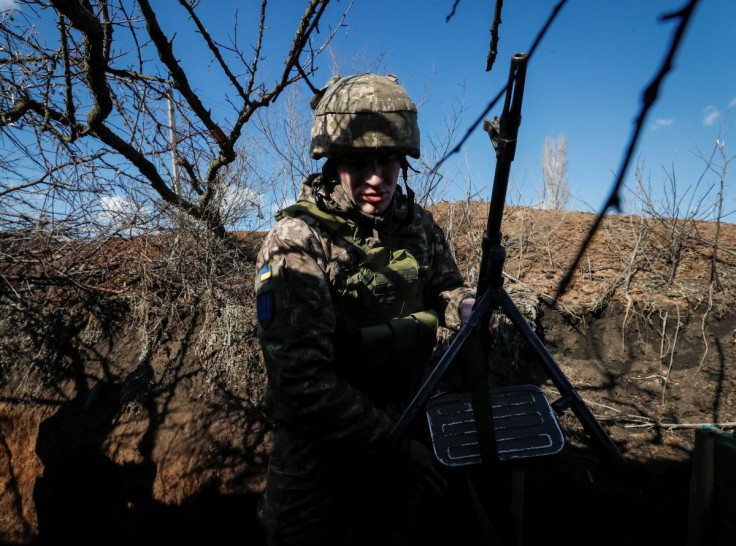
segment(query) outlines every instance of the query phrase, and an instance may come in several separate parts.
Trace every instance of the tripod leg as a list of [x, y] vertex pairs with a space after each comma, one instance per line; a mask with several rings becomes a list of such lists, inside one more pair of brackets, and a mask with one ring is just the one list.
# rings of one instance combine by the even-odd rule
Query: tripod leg
[[506, 292], [502, 289], [498, 289], [496, 297], [500, 302], [502, 309], [537, 354], [544, 369], [562, 396], [557, 402], [553, 403], [553, 408], [559, 412], [569, 407], [581, 423], [587, 433], [597, 444], [616, 466], [623, 464], [623, 457], [613, 441], [597, 420], [572, 384], [559, 367], [542, 342], [538, 337]]

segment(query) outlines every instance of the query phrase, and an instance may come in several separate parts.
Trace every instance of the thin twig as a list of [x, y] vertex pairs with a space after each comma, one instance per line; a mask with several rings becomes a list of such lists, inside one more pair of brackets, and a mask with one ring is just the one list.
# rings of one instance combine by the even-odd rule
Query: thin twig
[[664, 378], [664, 382], [662, 394], [662, 399], [661, 401], [663, 405], [665, 401], [665, 394], [667, 387], [669, 378], [673, 365], [674, 355], [677, 342], [677, 339], [681, 323], [680, 320], [680, 310], [679, 305], [676, 305], [677, 315], [677, 320], [674, 337], [671, 345], [669, 349], [670, 356], [669, 361], [669, 365], [666, 373]]
[[709, 348], [706, 332], [706, 325], [707, 317], [711, 310], [713, 305], [713, 288], [715, 283], [712, 281], [709, 287], [708, 302], [708, 306], [701, 319], [701, 333], [704, 343], [704, 350], [698, 367], [692, 375], [691, 381], [697, 373], [701, 370], [706, 358]]
[[489, 51], [486, 62], [486, 72], [490, 72], [495, 61], [498, 51], [499, 34], [498, 29], [501, 23], [501, 13], [503, 5], [503, 0], [495, 0], [494, 11], [492, 24], [490, 28], [491, 40], [489, 46]]
[[[450, 157], [461, 150], [464, 144], [475, 131], [483, 122], [488, 114], [503, 96], [509, 84], [505, 84], [503, 88], [492, 99], [484, 110], [471, 125], [467, 132], [460, 140], [457, 145], [453, 148], [439, 160], [431, 170], [433, 172], [437, 171], [442, 164]], [[567, 0], [561, 0], [555, 7], [545, 24], [536, 37], [532, 45], [527, 54], [530, 62], [534, 52], [559, 12]]]
[[675, 31], [669, 50], [662, 65], [654, 78], [644, 91], [642, 98], [642, 106], [640, 111], [621, 166], [617, 175], [612, 189], [606, 202], [589, 229], [572, 264], [567, 269], [558, 286], [557, 291], [554, 297], [557, 301], [566, 291], [579, 262], [609, 209], [619, 210], [620, 197], [619, 192], [633, 155], [646, 119], [647, 115], [657, 99], [662, 82], [672, 67], [674, 58], [698, 0], [691, 0], [686, 6], [677, 12], [663, 16], [662, 20], [680, 17], [680, 23]]

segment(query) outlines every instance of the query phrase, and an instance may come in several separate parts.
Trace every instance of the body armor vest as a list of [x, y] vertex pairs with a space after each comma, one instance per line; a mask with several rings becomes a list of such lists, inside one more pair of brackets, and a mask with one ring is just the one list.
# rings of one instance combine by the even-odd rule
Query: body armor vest
[[378, 381], [382, 390], [387, 389], [386, 380], [390, 377], [406, 388], [405, 379], [419, 371], [435, 346], [438, 323], [437, 313], [424, 308], [423, 284], [419, 272], [419, 264], [409, 250], [400, 248], [390, 239], [372, 247], [354, 238], [345, 219], [320, 209], [311, 202], [302, 201], [281, 211], [277, 217], [295, 217], [305, 214], [317, 220], [324, 229], [349, 243], [360, 258], [352, 267], [341, 267], [334, 281], [343, 323], [338, 325], [339, 329], [336, 345], [340, 360], [351, 363], [346, 375], [364, 386]]

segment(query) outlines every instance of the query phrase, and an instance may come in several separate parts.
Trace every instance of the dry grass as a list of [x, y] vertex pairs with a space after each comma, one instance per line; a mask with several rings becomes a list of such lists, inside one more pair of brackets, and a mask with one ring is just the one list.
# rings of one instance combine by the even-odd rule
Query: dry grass
[[[574, 274], [572, 284], [559, 301], [582, 312], [599, 310], [608, 300], [635, 301], [641, 305], [652, 303], [679, 303], [687, 307], [697, 307], [707, 298], [712, 298], [715, 303], [731, 301], [736, 290], [736, 224], [720, 224], [719, 245], [714, 245], [717, 226], [713, 223], [690, 221], [678, 225], [680, 243], [675, 257], [668, 242], [671, 233], [669, 225], [658, 220], [632, 216], [611, 215], [605, 218]], [[503, 244], [508, 252], [504, 270], [508, 287], [520, 290], [532, 290], [539, 298], [547, 299], [555, 294], [560, 280], [572, 261], [594, 218], [594, 214], [570, 211], [549, 211], [514, 206], [505, 208], [502, 224]], [[432, 208], [435, 218], [445, 231], [462, 271], [471, 284], [477, 282], [482, 237], [488, 215], [488, 205], [480, 202], [442, 203]]]

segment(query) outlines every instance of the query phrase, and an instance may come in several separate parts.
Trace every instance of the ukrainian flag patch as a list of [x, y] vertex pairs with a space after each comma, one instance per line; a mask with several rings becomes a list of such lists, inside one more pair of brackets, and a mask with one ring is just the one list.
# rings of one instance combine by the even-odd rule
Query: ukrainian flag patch
[[271, 277], [272, 273], [271, 266], [269, 265], [265, 265], [267, 266], [262, 267], [260, 271], [259, 272], [259, 282], [263, 282], [267, 280]]

